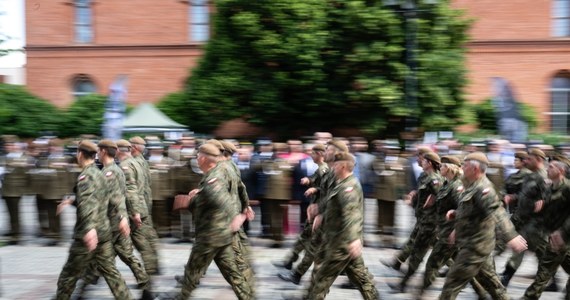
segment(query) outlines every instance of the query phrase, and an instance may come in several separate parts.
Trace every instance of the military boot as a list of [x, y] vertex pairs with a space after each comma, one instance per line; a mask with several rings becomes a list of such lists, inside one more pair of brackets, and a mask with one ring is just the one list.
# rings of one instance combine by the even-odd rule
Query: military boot
[[154, 298], [154, 296], [150, 290], [146, 289], [142, 291], [142, 295], [140, 299], [141, 300], [153, 300]]
[[550, 282], [545, 288], [544, 291], [551, 292], [558, 292], [559, 290], [559, 288], [556, 281], [554, 277], [553, 277]]
[[384, 259], [380, 259], [380, 262], [384, 265], [388, 267], [397, 271], [400, 271], [401, 266], [401, 262], [397, 259], [393, 259], [395, 260], [391, 262]]
[[278, 277], [283, 280], [291, 282], [297, 285], [301, 284], [300, 283], [301, 278], [301, 274], [297, 273], [298, 272], [290, 271], [292, 272], [280, 273], [279, 272]]
[[291, 260], [287, 260], [289, 261], [272, 261], [272, 264], [277, 267], [286, 268], [284, 269], [290, 270], [292, 269], [293, 261]]
[[509, 265], [507, 265], [504, 271], [501, 275], [500, 277], [502, 285], [505, 287], [507, 287], [514, 274], [516, 271], [516, 269], [515, 269]]

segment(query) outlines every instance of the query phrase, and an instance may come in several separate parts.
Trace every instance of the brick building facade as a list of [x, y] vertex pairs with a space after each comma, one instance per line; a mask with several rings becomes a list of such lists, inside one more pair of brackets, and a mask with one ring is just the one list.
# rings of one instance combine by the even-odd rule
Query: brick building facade
[[[202, 54], [202, 46], [209, 33], [208, 0], [164, 0], [160, 1], [142, 0], [133, 1], [115, 0], [60, 0], [48, 1], [26, 0], [27, 84], [30, 91], [63, 107], [73, 102], [75, 96], [92, 91], [107, 94], [108, 87], [118, 74], [128, 74], [128, 103], [155, 102], [168, 93], [181, 89], [188, 73]], [[468, 100], [477, 102], [493, 96], [491, 77], [502, 77], [511, 83], [519, 101], [530, 104], [537, 110], [541, 129], [569, 132], [570, 128], [570, 73], [568, 66], [570, 59], [570, 0], [530, 0], [506, 1], [484, 0], [452, 0], [453, 6], [465, 10], [467, 16], [475, 20], [471, 33], [472, 39], [468, 46], [467, 62], [470, 82], [466, 91]]]

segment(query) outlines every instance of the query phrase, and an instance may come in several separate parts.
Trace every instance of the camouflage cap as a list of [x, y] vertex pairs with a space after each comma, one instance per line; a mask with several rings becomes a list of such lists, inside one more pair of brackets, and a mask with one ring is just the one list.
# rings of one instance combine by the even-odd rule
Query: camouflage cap
[[541, 150], [537, 148], [532, 148], [534, 149], [529, 150], [528, 154], [531, 155], [533, 155], [540, 158], [545, 159], [546, 159], [546, 157], [545, 153]]
[[225, 149], [223, 145], [219, 140], [214, 139], [210, 139], [206, 141], [205, 144], [211, 144], [215, 146], [220, 151], [224, 151]]
[[237, 149], [233, 143], [223, 140], [220, 141], [224, 149], [224, 151], [229, 152], [227, 153], [234, 154], [237, 150]]
[[128, 147], [132, 147], [131, 143], [128, 141], [124, 139], [123, 139], [116, 141], [117, 147], [123, 148]]
[[461, 162], [458, 157], [452, 156], [445, 156], [441, 157], [441, 163], [453, 164], [459, 166], [461, 166]]
[[318, 143], [316, 144], [312, 147], [313, 152], [314, 151], [320, 151], [324, 152], [326, 149], [325, 145], [321, 143]]
[[97, 145], [94, 143], [88, 140], [83, 140], [79, 142], [78, 147], [79, 150], [84, 150], [90, 152], [97, 152]]
[[348, 152], [348, 148], [346, 144], [343, 140], [339, 139], [333, 139], [327, 143], [329, 144], [327, 145], [331, 145], [333, 146], [342, 152]]
[[524, 151], [517, 151], [514, 156], [516, 158], [520, 158], [518, 159], [523, 160], [527, 158], [528, 157], [528, 153]]
[[118, 148], [116, 143], [108, 139], [103, 139], [105, 140], [102, 140], [98, 143], [98, 147], [102, 147], [113, 148], [117, 149]]
[[465, 155], [464, 161], [474, 160], [482, 163], [488, 165], [489, 163], [487, 156], [482, 152], [474, 152], [472, 153], [471, 153], [466, 156]]
[[198, 150], [201, 154], [202, 153], [213, 156], [219, 156], [221, 153], [220, 149], [213, 144], [211, 143], [206, 143], [202, 145], [201, 145]]
[[334, 161], [335, 162], [342, 161], [346, 161], [350, 162], [355, 163], [355, 159], [353, 155], [347, 152], [342, 152], [335, 154]]
[[129, 142], [132, 144], [142, 145], [146, 145], [146, 141], [142, 138], [140, 136], [136, 136], [131, 138], [130, 137]]
[[439, 155], [434, 152], [428, 152], [424, 154], [423, 157], [428, 160], [434, 162], [438, 164], [441, 164], [441, 160], [439, 156]]

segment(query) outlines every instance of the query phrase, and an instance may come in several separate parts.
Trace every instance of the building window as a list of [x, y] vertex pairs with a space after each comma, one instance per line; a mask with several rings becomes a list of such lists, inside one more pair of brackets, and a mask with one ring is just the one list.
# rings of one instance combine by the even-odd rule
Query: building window
[[208, 41], [210, 34], [210, 21], [208, 0], [190, 0], [189, 17], [189, 24], [190, 42], [204, 42]]
[[72, 93], [75, 99], [78, 99], [84, 96], [91, 94], [96, 93], [97, 90], [95, 85], [93, 81], [92, 81], [90, 77], [84, 74], [80, 74], [75, 76], [72, 81]]
[[565, 134], [569, 133], [570, 125], [570, 110], [569, 112], [570, 104], [570, 73], [560, 73], [552, 80], [551, 89], [551, 96], [552, 106], [551, 113], [552, 131]]
[[79, 43], [91, 43], [93, 39], [92, 18], [92, 12], [90, 0], [75, 0], [75, 41]]
[[566, 37], [570, 36], [570, 0], [554, 0], [552, 5], [552, 16], [553, 20], [552, 29], [552, 33], [554, 37]]

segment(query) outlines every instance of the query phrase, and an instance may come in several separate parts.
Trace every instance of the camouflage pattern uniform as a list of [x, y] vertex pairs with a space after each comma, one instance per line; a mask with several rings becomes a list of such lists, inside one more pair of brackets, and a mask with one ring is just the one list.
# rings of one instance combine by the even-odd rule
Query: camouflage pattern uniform
[[[149, 275], [153, 275], [159, 273], [158, 250], [158, 246], [159, 242], [157, 233], [154, 227], [152, 219], [152, 199], [151, 182], [150, 167], [143, 155], [139, 155], [132, 158], [138, 163], [138, 167], [136, 173], [139, 190], [139, 196], [145, 201], [147, 210], [146, 216], [143, 220], [142, 226], [134, 231], [139, 231], [139, 233], [132, 237], [134, 245], [141, 253], [146, 270]], [[145, 243], [150, 246], [150, 251], [145, 247]], [[143, 218], [142, 213], [140, 218]], [[145, 238], [146, 242], [143, 241]]]
[[491, 182], [484, 176], [467, 186], [461, 196], [456, 212], [455, 237], [459, 251], [454, 262], [449, 271], [439, 299], [455, 299], [459, 293], [469, 281], [475, 278], [494, 299], [508, 299], [507, 294], [496, 273], [493, 258], [491, 254], [495, 246], [495, 229], [497, 228], [506, 241], [510, 240], [517, 236], [516, 232], [499, 200]]
[[362, 255], [356, 258], [351, 258], [348, 249], [349, 244], [358, 239], [363, 240], [364, 206], [364, 197], [359, 181], [353, 174], [338, 183], [330, 195], [323, 218], [323, 223], [325, 258], [320, 265], [316, 273], [313, 277], [305, 299], [317, 300], [324, 299], [335, 279], [344, 269], [351, 282], [358, 287], [364, 299], [380, 299], [373, 281], [373, 277], [364, 264]]
[[[125, 176], [122, 170], [114, 162], [102, 169], [105, 180], [105, 193], [109, 202], [109, 206], [107, 214], [109, 218], [113, 236], [113, 247], [116, 254], [132, 271], [139, 285], [142, 289], [146, 289], [150, 288], [150, 279], [138, 258], [134, 255], [132, 242], [130, 237], [126, 237], [119, 232], [119, 224], [122, 218], [128, 218], [131, 214], [127, 212], [127, 207], [125, 197], [127, 191], [125, 183]], [[85, 278], [85, 282], [94, 282], [96, 275], [94, 272], [88, 272]]]
[[234, 215], [232, 198], [228, 191], [228, 183], [224, 181], [225, 173], [219, 165], [205, 173], [199, 187], [200, 191], [191, 202], [189, 208], [193, 215], [196, 228], [196, 239], [186, 266], [181, 292], [175, 299], [188, 299], [213, 259], [221, 271], [227, 275], [226, 279], [239, 299], [253, 299], [253, 295], [245, 277], [238, 269], [235, 260], [235, 256], [232, 246], [234, 233], [230, 230], [230, 224]]
[[[560, 264], [565, 261], [564, 249], [561, 253], [552, 249], [548, 241], [548, 235], [563, 226], [565, 220], [570, 214], [570, 183], [568, 179], [564, 178], [555, 186], [551, 185], [551, 196], [549, 200], [545, 202], [543, 210], [540, 212], [540, 216], [533, 218], [532, 222], [536, 225], [537, 238], [533, 240], [535, 251], [538, 261], [538, 268], [537, 273], [533, 282], [526, 290], [523, 299], [539, 299], [547, 284], [554, 275]], [[564, 270], [568, 270], [569, 265], [566, 265]]]
[[[116, 299], [132, 299], [125, 282], [115, 265], [115, 254], [113, 250], [110, 222], [107, 216], [108, 200], [104, 194], [104, 179], [102, 173], [94, 163], [84, 168], [77, 181], [77, 192], [74, 204], [77, 208], [77, 217], [73, 235], [74, 241], [71, 246], [68, 258], [58, 279], [56, 299], [61, 300], [70, 299], [75, 287], [76, 283], [90, 262], [95, 261], [98, 271], [105, 279]], [[82, 239], [91, 229], [96, 229], [99, 243], [94, 251], [89, 252]]]

